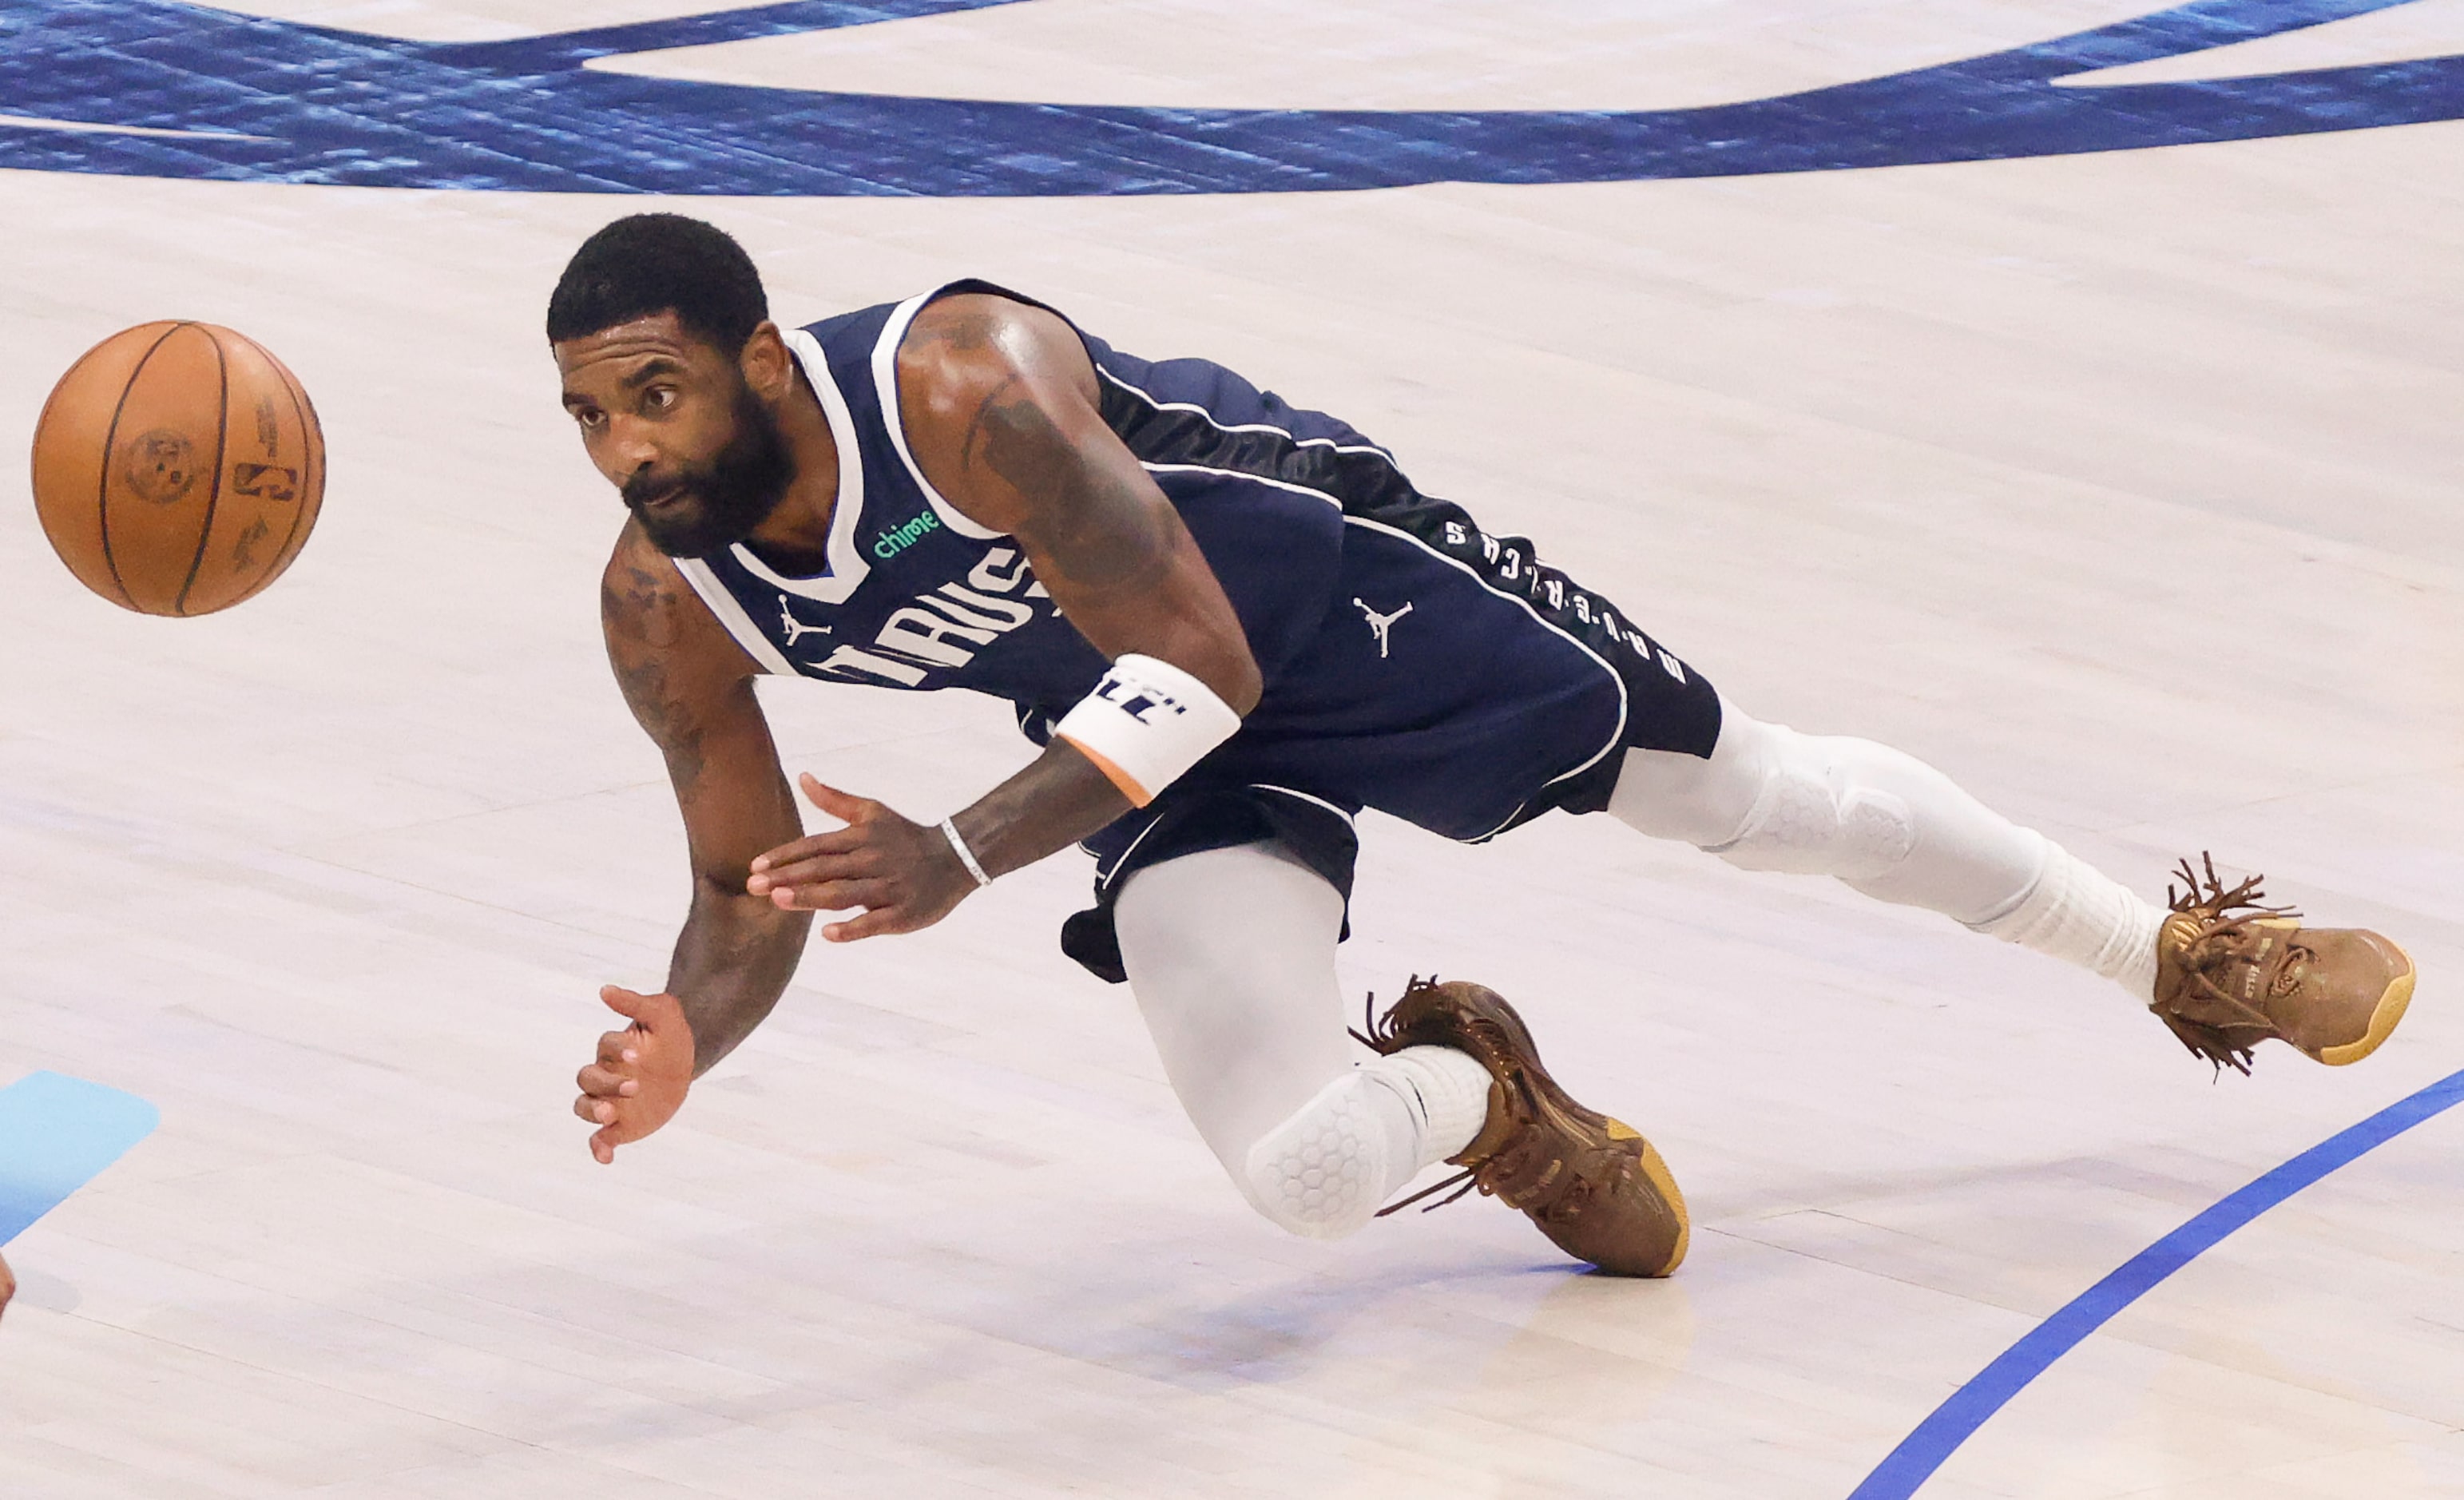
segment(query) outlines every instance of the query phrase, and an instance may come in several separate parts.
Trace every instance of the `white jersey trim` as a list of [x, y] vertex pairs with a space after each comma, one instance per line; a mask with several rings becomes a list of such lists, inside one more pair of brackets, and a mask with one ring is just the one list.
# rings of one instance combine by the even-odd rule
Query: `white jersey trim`
[[1141, 468], [1152, 474], [1177, 474], [1181, 473], [1203, 474], [1250, 481], [1321, 500], [1341, 511], [1343, 504], [1339, 498], [1321, 490], [1274, 477], [1242, 471], [1197, 464], [1141, 462]]
[[783, 335], [821, 403], [838, 452], [838, 489], [827, 545], [828, 572], [816, 578], [793, 578], [774, 571], [741, 542], [730, 548], [736, 562], [758, 579], [784, 592], [834, 606], [847, 599], [869, 575], [869, 564], [856, 540], [866, 498], [862, 453], [849, 408], [829, 369], [826, 355], [812, 335], [798, 328]]
[[1119, 858], [1114, 861], [1110, 871], [1101, 877], [1097, 888], [1099, 892], [1110, 888], [1129, 865], [1131, 856], [1135, 850], [1165, 820], [1159, 815], [1150, 821], [1123, 850]]
[[1166, 402], [1109, 370], [1098, 362], [1089, 361], [1102, 378], [1158, 410], [1183, 411], [1198, 415], [1220, 431], [1230, 432], [1263, 431], [1276, 433], [1302, 447], [1322, 446], [1343, 453], [1368, 453], [1378, 457], [1400, 473], [1399, 466], [1389, 452], [1374, 444], [1348, 445], [1331, 438], [1300, 439], [1288, 430], [1269, 423], [1224, 424], [1207, 408], [1195, 403]]
[[798, 675], [796, 667], [747, 615], [740, 603], [702, 560], [675, 559], [673, 563], [721, 626], [768, 673], [783, 675]]
[[1253, 789], [1275, 792], [1314, 805], [1341, 818], [1347, 826], [1355, 826], [1354, 816], [1338, 805], [1325, 799], [1298, 789], [1272, 783], [1249, 783]]
[[982, 526], [953, 506], [931, 483], [913, 455], [904, 428], [904, 416], [897, 386], [896, 355], [905, 335], [917, 313], [946, 287], [907, 299], [893, 310], [876, 344], [871, 361], [876, 392], [885, 429], [911, 476], [945, 526], [957, 534], [976, 540], [996, 540], [1007, 534]]

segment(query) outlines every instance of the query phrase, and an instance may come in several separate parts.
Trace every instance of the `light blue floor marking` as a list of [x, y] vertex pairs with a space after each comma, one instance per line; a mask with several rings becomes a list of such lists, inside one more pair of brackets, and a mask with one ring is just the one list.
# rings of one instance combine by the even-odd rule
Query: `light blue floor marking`
[[5, 1245], [115, 1161], [155, 1129], [161, 1115], [153, 1105], [122, 1091], [48, 1071], [38, 1071], [0, 1091], [0, 1245]]
[[2373, 1114], [2258, 1178], [2207, 1209], [2141, 1252], [2034, 1329], [1941, 1404], [1855, 1489], [1849, 1500], [1906, 1500], [1982, 1424], [2051, 1364], [2155, 1286], [2267, 1210], [2384, 1143], [2464, 1100], [2464, 1071], [2458, 1071]]

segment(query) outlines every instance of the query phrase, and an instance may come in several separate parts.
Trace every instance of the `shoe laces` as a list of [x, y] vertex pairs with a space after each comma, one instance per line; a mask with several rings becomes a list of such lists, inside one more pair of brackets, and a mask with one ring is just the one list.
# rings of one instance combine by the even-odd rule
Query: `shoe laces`
[[[2228, 1033], [2255, 1030], [2269, 1037], [2279, 1033], [2276, 1021], [2242, 998], [2244, 990], [2223, 982], [2235, 970], [2264, 966], [2258, 989], [2268, 999], [2282, 999], [2299, 990], [2317, 952], [2293, 934], [2269, 934], [2256, 925], [2261, 919], [2300, 916], [2297, 908], [2265, 903], [2262, 875], [2255, 874], [2228, 887], [2216, 873], [2211, 854], [2203, 850], [2201, 869], [2183, 858], [2175, 873], [2184, 886], [2178, 892], [2169, 881], [2166, 893], [2170, 911], [2193, 924], [2170, 955], [2180, 988], [2158, 1007], [2169, 1022], [2184, 1023], [2212, 1034], [2212, 1047], [2184, 1036], [2185, 1043], [2215, 1063], [2219, 1073], [2226, 1061], [2247, 1073], [2248, 1048]], [[2202, 1001], [2211, 1014], [2195, 1017], [2179, 1014], [2184, 1000]]]
[[[1475, 1161], [1457, 1160], [1463, 1170], [1379, 1209], [1375, 1217], [1385, 1217], [1442, 1193], [1448, 1196], [1423, 1204], [1421, 1212], [1430, 1212], [1457, 1202], [1474, 1192], [1501, 1198], [1522, 1210], [1569, 1217], [1589, 1198], [1594, 1187], [1563, 1158], [1545, 1151], [1546, 1128], [1525, 1117], [1499, 1146]], [[1417, 1038], [1395, 1019], [1419, 993], [1440, 985], [1435, 974], [1425, 978], [1412, 976], [1399, 1001], [1379, 1017], [1374, 991], [1365, 1000], [1363, 1027], [1347, 1029], [1353, 1039], [1382, 1056], [1414, 1045], [1429, 1045], [1434, 1039]], [[1505, 1039], [1488, 1022], [1467, 1017], [1445, 1042], [1471, 1054], [1513, 1094], [1523, 1087]], [[1508, 1193], [1526, 1178], [1530, 1179], [1529, 1188]]]

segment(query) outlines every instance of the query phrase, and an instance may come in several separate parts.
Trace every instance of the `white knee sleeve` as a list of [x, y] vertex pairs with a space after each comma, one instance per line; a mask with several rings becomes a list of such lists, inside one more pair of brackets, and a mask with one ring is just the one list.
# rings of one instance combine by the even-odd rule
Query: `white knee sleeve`
[[2067, 853], [2052, 841], [1991, 811], [1929, 765], [1887, 746], [1851, 738], [1811, 737], [1750, 719], [1724, 704], [1720, 739], [1708, 759], [1654, 751], [1630, 751], [1609, 805], [1612, 814], [1647, 834], [1689, 841], [1746, 870], [1832, 874], [1877, 899], [1931, 909], [1988, 934], [2072, 961], [2116, 980], [2144, 1000], [2152, 988], [2155, 940], [2165, 914]]
[[1811, 736], [1752, 719], [1724, 703], [1721, 735], [1709, 759], [1655, 751], [1630, 751], [1609, 807], [1613, 814], [1647, 834], [1686, 840], [1744, 869], [1834, 875], [1882, 900], [1929, 908], [1971, 923], [2006, 911], [2034, 886], [2045, 865], [2046, 841], [1989, 810], [1933, 768], [1903, 753], [1862, 739]]
[[1379, 1206], [1427, 1166], [1460, 1154], [1485, 1123], [1492, 1079], [1471, 1055], [1444, 1047], [1421, 1046], [1379, 1057], [1334, 1080], [1250, 1148], [1245, 1166], [1245, 1185], [1253, 1204], [1284, 1229], [1309, 1238], [1340, 1239], [1366, 1225]]
[[1309, 1238], [1341, 1239], [1367, 1224], [1382, 1202], [1391, 1175], [1390, 1122], [1380, 1114], [1400, 1107], [1386, 1089], [1356, 1071], [1331, 1081], [1315, 1097], [1253, 1145], [1245, 1167], [1249, 1195], [1260, 1211], [1286, 1230]]
[[1860, 777], [1877, 747], [1862, 740], [1811, 738], [1780, 726], [1757, 726], [1764, 739], [1762, 785], [1742, 825], [1727, 841], [1704, 847], [1739, 868], [1757, 871], [1828, 874], [1849, 881], [1870, 880], [1895, 870], [1915, 847], [1915, 826], [1908, 803]]

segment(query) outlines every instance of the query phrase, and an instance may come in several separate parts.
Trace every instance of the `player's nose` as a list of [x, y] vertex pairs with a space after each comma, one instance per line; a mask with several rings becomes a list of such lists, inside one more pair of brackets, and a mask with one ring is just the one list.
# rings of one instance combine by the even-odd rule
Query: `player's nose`
[[630, 476], [646, 474], [656, 467], [662, 455], [641, 425], [621, 419], [611, 423], [604, 451], [611, 478], [622, 484]]

